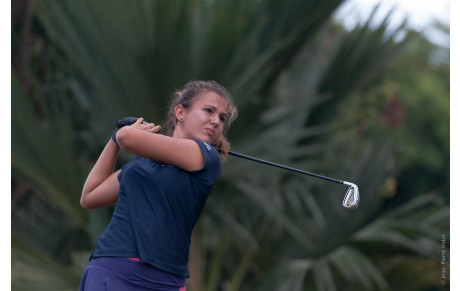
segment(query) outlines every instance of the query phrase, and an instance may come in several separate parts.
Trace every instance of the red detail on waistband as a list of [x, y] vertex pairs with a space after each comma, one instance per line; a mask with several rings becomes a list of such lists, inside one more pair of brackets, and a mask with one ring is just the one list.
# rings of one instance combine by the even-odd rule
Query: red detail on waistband
[[140, 262], [147, 263], [144, 261], [140, 260], [140, 258], [136, 257], [129, 257], [128, 259]]

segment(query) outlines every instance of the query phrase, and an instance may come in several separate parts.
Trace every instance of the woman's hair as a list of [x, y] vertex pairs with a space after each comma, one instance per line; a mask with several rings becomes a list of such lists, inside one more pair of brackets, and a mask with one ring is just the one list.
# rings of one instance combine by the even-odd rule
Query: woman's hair
[[233, 103], [232, 97], [223, 86], [214, 81], [191, 81], [185, 85], [182, 89], [176, 91], [173, 95], [171, 104], [166, 116], [166, 120], [162, 128], [166, 129], [166, 135], [172, 136], [178, 121], [175, 114], [175, 107], [180, 104], [185, 108], [189, 108], [197, 97], [206, 92], [213, 92], [224, 98], [228, 105], [229, 109], [222, 134], [217, 138], [213, 145], [219, 153], [221, 161], [224, 161], [230, 149], [230, 144], [226, 138], [225, 133], [231, 123], [237, 116], [237, 110]]

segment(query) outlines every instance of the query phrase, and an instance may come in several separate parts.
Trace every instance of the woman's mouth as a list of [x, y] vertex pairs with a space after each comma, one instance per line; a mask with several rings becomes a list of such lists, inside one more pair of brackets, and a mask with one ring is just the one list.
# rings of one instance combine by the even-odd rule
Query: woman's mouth
[[215, 132], [214, 130], [207, 128], [205, 129], [208, 135], [213, 136], [214, 136]]

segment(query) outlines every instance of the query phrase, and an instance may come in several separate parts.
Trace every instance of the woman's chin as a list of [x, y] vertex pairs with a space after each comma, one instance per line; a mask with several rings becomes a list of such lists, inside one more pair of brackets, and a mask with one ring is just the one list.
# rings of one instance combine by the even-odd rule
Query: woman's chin
[[212, 143], [216, 140], [214, 138], [208, 135], [204, 136], [200, 139], [200, 140], [209, 144], [214, 144]]

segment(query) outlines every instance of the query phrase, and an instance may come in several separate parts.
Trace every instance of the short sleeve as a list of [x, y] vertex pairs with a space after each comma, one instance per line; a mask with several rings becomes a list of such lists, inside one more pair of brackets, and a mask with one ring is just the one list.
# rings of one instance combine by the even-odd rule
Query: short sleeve
[[124, 165], [121, 170], [117, 176], [119, 182], [121, 182], [122, 178], [124, 174]]
[[198, 177], [206, 181], [211, 184], [215, 183], [219, 177], [221, 172], [221, 164], [219, 155], [217, 151], [214, 147], [210, 145], [205, 142], [198, 140], [194, 140], [199, 146], [202, 152], [205, 162], [203, 169], [196, 171], [192, 172], [193, 175]]
[[119, 182], [121, 182], [123, 176], [127, 168], [131, 166], [132, 165], [132, 161], [133, 161], [139, 158], [140, 157], [134, 157], [131, 161], [127, 163], [122, 166], [121, 170], [117, 176]]

